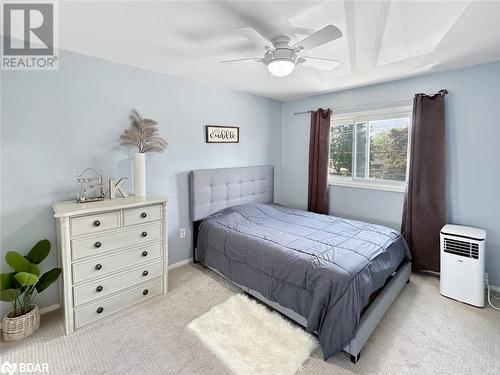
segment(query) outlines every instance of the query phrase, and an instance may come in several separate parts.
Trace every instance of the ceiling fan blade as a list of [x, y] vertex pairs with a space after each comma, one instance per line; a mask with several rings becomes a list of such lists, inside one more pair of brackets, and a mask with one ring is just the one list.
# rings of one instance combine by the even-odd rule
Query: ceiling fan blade
[[342, 32], [338, 28], [333, 25], [328, 25], [320, 30], [310, 35], [304, 39], [293, 46], [294, 49], [302, 47], [303, 50], [308, 50], [317, 47], [321, 45], [339, 38], [342, 36]]
[[337, 67], [339, 63], [339, 61], [331, 59], [320, 58], [314, 57], [302, 57], [299, 61], [302, 65], [313, 68], [330, 71]]
[[220, 61], [222, 63], [232, 63], [236, 62], [249, 61], [262, 62], [265, 60], [262, 58], [243, 58], [239, 59], [236, 59]]
[[273, 46], [272, 42], [260, 34], [258, 31], [251, 27], [238, 27], [236, 30], [238, 31], [247, 38], [255, 43], [259, 46], [264, 47], [271, 47]]

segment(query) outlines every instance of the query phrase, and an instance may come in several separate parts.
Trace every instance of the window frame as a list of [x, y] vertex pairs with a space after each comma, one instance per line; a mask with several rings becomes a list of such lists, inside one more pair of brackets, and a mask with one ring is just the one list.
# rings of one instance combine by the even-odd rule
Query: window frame
[[[335, 114], [332, 115], [330, 129], [341, 125], [352, 124], [353, 139], [352, 150], [352, 176], [350, 177], [332, 175], [328, 174], [328, 181], [329, 185], [347, 187], [381, 190], [397, 192], [404, 192], [406, 188], [410, 158], [410, 147], [412, 116], [412, 106], [400, 106], [374, 110], [370, 110]], [[409, 117], [408, 132], [407, 164], [405, 181], [374, 179], [356, 177], [357, 159], [357, 133], [356, 135], [357, 124], [380, 120], [398, 118], [405, 118]]]

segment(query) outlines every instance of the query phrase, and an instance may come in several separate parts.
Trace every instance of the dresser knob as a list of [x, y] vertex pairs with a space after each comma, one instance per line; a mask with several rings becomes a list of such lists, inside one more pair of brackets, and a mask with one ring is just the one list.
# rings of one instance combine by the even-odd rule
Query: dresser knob
[[142, 275], [145, 276], [149, 275], [148, 274], [148, 271], [146, 270], [144, 271], [143, 271]]
[[146, 237], [147, 236], [147, 232], [145, 231], [144, 230], [141, 234], [142, 237]]
[[99, 227], [101, 224], [99, 220], [95, 220], [93, 223], [93, 224], [95, 227]]
[[146, 257], [148, 254], [148, 252], [147, 251], [143, 251], [142, 254], [142, 256]]
[[97, 241], [97, 243], [96, 241], [94, 245], [96, 248], [100, 248], [101, 246], [101, 242]]
[[104, 288], [100, 285], [96, 287], [96, 291], [98, 292], [101, 292], [103, 289]]
[[143, 295], [147, 295], [148, 293], [148, 289], [144, 289], [142, 293]]
[[142, 218], [146, 218], [147, 217], [147, 213], [146, 212], [142, 212], [141, 215]]
[[95, 269], [97, 270], [101, 270], [102, 266], [101, 264], [96, 264]]
[[104, 310], [103, 307], [98, 307], [96, 311], [98, 314], [101, 314], [103, 311]]

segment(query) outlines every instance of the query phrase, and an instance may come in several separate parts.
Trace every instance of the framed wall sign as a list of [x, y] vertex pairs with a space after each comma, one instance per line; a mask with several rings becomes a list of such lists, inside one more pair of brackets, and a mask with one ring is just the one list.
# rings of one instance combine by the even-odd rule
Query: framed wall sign
[[206, 143], [239, 143], [239, 127], [221, 126], [206, 125]]

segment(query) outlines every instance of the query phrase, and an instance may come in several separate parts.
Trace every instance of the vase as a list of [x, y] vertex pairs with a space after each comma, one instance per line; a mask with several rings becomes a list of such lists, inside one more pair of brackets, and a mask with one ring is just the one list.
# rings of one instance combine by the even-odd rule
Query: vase
[[40, 316], [39, 309], [37, 305], [33, 305], [31, 310], [27, 313], [23, 315], [15, 317], [13, 311], [9, 312], [4, 318], [2, 324], [2, 329], [3, 339], [6, 341], [13, 341], [21, 339], [29, 336], [35, 332], [39, 328], [40, 324]]
[[146, 153], [135, 153], [133, 159], [133, 174], [134, 196], [146, 196], [146, 164], [145, 166], [146, 157], [145, 159]]

